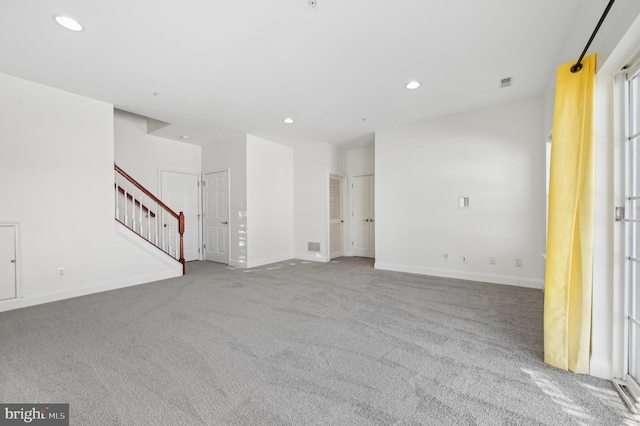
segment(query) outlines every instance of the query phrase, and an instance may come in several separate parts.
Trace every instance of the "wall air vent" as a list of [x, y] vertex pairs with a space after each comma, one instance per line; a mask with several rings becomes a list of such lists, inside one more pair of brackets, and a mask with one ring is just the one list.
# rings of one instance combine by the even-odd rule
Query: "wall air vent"
[[507, 78], [502, 78], [500, 81], [500, 88], [504, 88], [508, 87], [512, 85], [512, 78], [510, 77], [505, 77]]
[[308, 242], [308, 251], [313, 252], [320, 252], [320, 243], [318, 242]]

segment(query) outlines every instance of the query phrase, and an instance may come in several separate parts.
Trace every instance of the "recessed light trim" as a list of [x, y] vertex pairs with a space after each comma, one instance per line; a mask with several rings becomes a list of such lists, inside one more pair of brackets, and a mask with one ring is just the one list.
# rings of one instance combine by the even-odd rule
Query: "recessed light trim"
[[286, 118], [282, 121], [284, 121], [284, 123], [289, 124], [293, 124], [294, 122], [295, 121], [291, 118]]
[[184, 134], [180, 136], [182, 138], [180, 139], [185, 139], [185, 140], [189, 138], [189, 136], [185, 134]]
[[421, 85], [422, 84], [418, 81], [410, 81], [404, 86], [408, 89], [411, 90], [419, 88]]
[[55, 21], [60, 25], [69, 30], [79, 32], [84, 30], [83, 26], [75, 20], [69, 17], [60, 15], [56, 15], [58, 16], [54, 16]]

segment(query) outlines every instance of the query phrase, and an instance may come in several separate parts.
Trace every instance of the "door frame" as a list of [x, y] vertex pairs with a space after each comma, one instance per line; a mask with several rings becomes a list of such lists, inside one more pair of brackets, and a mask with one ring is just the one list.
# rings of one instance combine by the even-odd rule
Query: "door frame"
[[0, 226], [5, 227], [14, 227], [15, 237], [15, 255], [16, 259], [15, 270], [15, 275], [16, 297], [13, 299], [7, 299], [0, 302], [0, 304], [5, 303], [10, 303], [13, 301], [24, 297], [22, 281], [22, 260], [21, 237], [21, 222], [17, 221], [0, 221]]
[[351, 256], [351, 251], [350, 246], [348, 243], [350, 232], [350, 228], [348, 218], [348, 177], [345, 175], [328, 172], [327, 177], [327, 227], [325, 247], [327, 247], [327, 261], [331, 261], [331, 208], [330, 183], [331, 179], [337, 179], [341, 181], [342, 214], [343, 222], [342, 245], [342, 256]]
[[[628, 292], [627, 230], [627, 224], [623, 221], [616, 221], [614, 215], [614, 207], [626, 206], [627, 175], [628, 169], [626, 153], [626, 146], [628, 106], [625, 71], [620, 69], [625, 65], [638, 60], [637, 44], [640, 39], [640, 21], [636, 20], [629, 28], [600, 69], [596, 75], [596, 94], [602, 101], [596, 102], [598, 109], [595, 116], [596, 136], [596, 174], [599, 166], [609, 174], [611, 186], [599, 196], [596, 188], [596, 217], [595, 221], [596, 237], [599, 228], [608, 230], [608, 239], [600, 244], [610, 253], [607, 258], [594, 263], [594, 282], [598, 279], [611, 280], [609, 293], [602, 292], [593, 295], [602, 299], [603, 294], [611, 298], [608, 306], [600, 307], [600, 319], [606, 314], [612, 321], [609, 335], [601, 334], [597, 338], [609, 337], [611, 342], [610, 363], [591, 358], [591, 374], [600, 377], [611, 377], [622, 398], [632, 411], [635, 409], [629, 399], [629, 393], [636, 398], [640, 395], [640, 391], [632, 380], [627, 381], [629, 345], [627, 314], [629, 309]], [[598, 215], [598, 205], [607, 210]], [[609, 143], [613, 144], [612, 150], [608, 152]], [[598, 146], [603, 151], [598, 152]]]
[[198, 242], [198, 261], [203, 259], [204, 254], [203, 251], [203, 244], [202, 237], [203, 229], [202, 222], [203, 212], [202, 199], [203, 195], [202, 190], [202, 184], [201, 173], [196, 173], [173, 170], [168, 169], [164, 169], [158, 168], [158, 195], [160, 199], [162, 195], [162, 173], [164, 172], [188, 175], [195, 176], [198, 184], [198, 193], [197, 197], [198, 201], [198, 228], [197, 232], [199, 241]]
[[[354, 211], [353, 200], [352, 192], [354, 191], [352, 187], [354, 178], [369, 176], [369, 177], [373, 177], [374, 187], [369, 189], [375, 193], [375, 173], [366, 173], [364, 174], [357, 174], [349, 175], [348, 180], [347, 188], [348, 196], [348, 208], [347, 217], [349, 225], [349, 229], [347, 245], [348, 249], [348, 256], [353, 257], [353, 250], [352, 246], [348, 241], [352, 241], [352, 237], [353, 237], [351, 233], [354, 226], [353, 217], [352, 215]], [[374, 252], [372, 258], [375, 259], [375, 221], [374, 224], [374, 237], [373, 242]], [[373, 209], [375, 219], [375, 197]]]
[[[231, 172], [230, 168], [220, 170], [201, 173], [201, 182], [205, 182], [206, 175], [216, 173], [227, 172], [227, 215], [228, 219], [227, 234], [227, 245], [228, 243], [227, 252], [227, 265], [231, 266], [231, 229], [233, 221], [231, 215]], [[204, 202], [205, 190], [204, 185], [201, 185], [201, 203], [202, 207], [201, 212], [201, 250], [202, 256], [201, 260], [206, 260], [205, 255], [205, 250], [204, 245], [206, 236], [204, 235], [205, 231], [204, 222], [204, 207], [205, 203]]]

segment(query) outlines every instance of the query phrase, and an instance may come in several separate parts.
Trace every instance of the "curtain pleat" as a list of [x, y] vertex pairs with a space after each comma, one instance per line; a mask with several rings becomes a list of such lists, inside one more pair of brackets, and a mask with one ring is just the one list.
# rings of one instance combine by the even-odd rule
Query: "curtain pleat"
[[557, 71], [556, 95], [554, 110], [549, 195], [549, 208], [544, 310], [544, 350], [545, 362], [553, 366], [578, 373], [589, 374], [591, 331], [593, 236], [594, 206], [594, 107], [596, 54], [583, 58], [583, 70], [572, 74], [570, 68], [576, 61], [560, 66]]

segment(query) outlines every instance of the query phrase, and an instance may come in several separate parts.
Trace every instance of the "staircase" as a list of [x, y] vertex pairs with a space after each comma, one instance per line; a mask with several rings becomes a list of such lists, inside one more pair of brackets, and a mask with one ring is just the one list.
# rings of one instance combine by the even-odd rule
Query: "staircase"
[[185, 266], [183, 237], [185, 228], [183, 212], [176, 213], [150, 192], [115, 164], [114, 163], [115, 211], [115, 220], [152, 245], [182, 264], [182, 273], [185, 274]]

